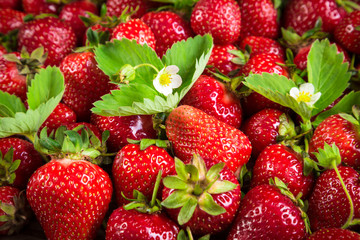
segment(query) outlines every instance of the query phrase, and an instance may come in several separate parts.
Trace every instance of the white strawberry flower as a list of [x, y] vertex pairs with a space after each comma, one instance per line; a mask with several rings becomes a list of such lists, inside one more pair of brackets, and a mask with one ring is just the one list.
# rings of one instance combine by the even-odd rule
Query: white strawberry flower
[[318, 93], [314, 94], [315, 89], [313, 84], [309, 83], [304, 83], [299, 86], [299, 88], [293, 87], [290, 91], [290, 96], [296, 99], [298, 103], [303, 102], [309, 106], [310, 106], [314, 105], [316, 101], [318, 101], [321, 95], [321, 92], [316, 92]]
[[156, 90], [161, 93], [167, 96], [172, 93], [173, 89], [177, 88], [182, 84], [182, 80], [181, 76], [177, 74], [179, 72], [179, 68], [175, 65], [170, 65], [160, 70], [157, 75], [155, 79], [153, 80], [153, 84]]

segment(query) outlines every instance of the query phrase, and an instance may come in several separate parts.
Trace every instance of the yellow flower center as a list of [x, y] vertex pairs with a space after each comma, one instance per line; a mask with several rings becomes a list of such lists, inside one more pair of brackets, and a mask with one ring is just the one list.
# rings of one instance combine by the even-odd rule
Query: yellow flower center
[[169, 85], [171, 82], [171, 74], [170, 74], [166, 72], [165, 72], [163, 73], [162, 73], [159, 79], [160, 84], [163, 86], [169, 86]]
[[310, 102], [311, 100], [312, 95], [308, 92], [306, 92], [302, 91], [301, 93], [300, 91], [298, 98], [297, 96], [297, 101], [300, 102]]

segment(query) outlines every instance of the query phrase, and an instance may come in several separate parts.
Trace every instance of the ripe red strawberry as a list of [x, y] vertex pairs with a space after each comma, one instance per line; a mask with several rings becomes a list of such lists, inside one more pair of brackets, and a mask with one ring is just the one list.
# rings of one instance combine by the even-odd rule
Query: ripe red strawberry
[[296, 196], [301, 193], [302, 199], [305, 199], [311, 191], [314, 182], [313, 175], [305, 176], [303, 168], [304, 161], [300, 155], [289, 148], [281, 144], [275, 144], [267, 147], [262, 151], [256, 160], [255, 165], [253, 169], [253, 175], [251, 185], [253, 187], [263, 184], [268, 184], [270, 179], [274, 179], [276, 177], [283, 181], [287, 186], [292, 194]]
[[111, 40], [116, 39], [120, 40], [123, 38], [132, 39], [130, 40], [135, 39], [137, 43], [142, 45], [146, 43], [149, 46], [154, 49], [155, 49], [155, 43], [156, 41], [154, 35], [149, 26], [146, 25], [142, 20], [138, 19], [132, 19], [124, 23], [121, 23], [113, 29]]
[[49, 53], [45, 63], [45, 65], [54, 65], [58, 66], [63, 58], [70, 53], [75, 46], [76, 42], [76, 38], [74, 33], [70, 26], [67, 25], [60, 20], [54, 17], [45, 17], [47, 18], [37, 19], [33, 20], [26, 23], [20, 28], [18, 35], [18, 48], [21, 49], [25, 47], [28, 52], [31, 52], [37, 48], [43, 45], [45, 52]]
[[157, 136], [157, 134], [153, 127], [152, 115], [141, 115], [125, 116], [121, 116], [107, 117], [94, 114], [91, 117], [91, 122], [96, 126], [102, 131], [109, 130], [110, 136], [107, 142], [107, 147], [110, 152], [117, 152], [123, 147], [128, 144], [127, 139], [140, 140], [146, 138], [155, 139]]
[[23, 18], [25, 17], [25, 13], [16, 10], [10, 9], [1, 9], [0, 7], [0, 34], [6, 34], [13, 30], [19, 29], [23, 24], [24, 22]]
[[277, 9], [275, 9], [274, 5], [272, 0], [238, 0], [241, 12], [241, 33], [240, 37], [243, 38], [247, 36], [260, 36], [269, 38], [273, 39], [277, 38], [279, 34], [280, 26], [277, 20]]
[[334, 33], [334, 35], [336, 42], [343, 46], [345, 49], [353, 53], [360, 54], [360, 32], [358, 28], [360, 24], [360, 11], [354, 11], [344, 18], [336, 27]]
[[251, 53], [250, 57], [257, 55], [257, 54], [266, 53], [274, 54], [278, 56], [283, 59], [284, 59], [285, 55], [283, 47], [276, 41], [272, 39], [264, 37], [258, 36], [250, 36], [246, 37], [241, 41], [239, 45], [240, 49], [245, 50], [247, 45], [251, 48]]
[[[334, 169], [324, 171], [317, 180], [312, 193], [309, 199], [309, 205], [308, 214], [310, 221], [312, 230], [316, 231], [322, 228], [327, 228], [331, 227], [340, 228], [344, 225], [348, 218], [350, 213], [350, 208], [349, 201]], [[360, 174], [350, 167], [344, 166], [338, 166], [338, 170], [351, 197], [354, 205], [354, 218], [360, 218], [360, 193], [359, 180]]]
[[205, 75], [201, 75], [196, 81], [192, 87], [181, 101], [180, 104], [185, 105], [189, 105], [199, 109], [219, 120], [228, 124], [236, 128], [240, 128], [242, 120], [242, 110], [240, 102], [240, 99], [235, 96], [224, 84], [211, 77]]
[[281, 194], [279, 190], [274, 186], [265, 184], [257, 186], [249, 191], [242, 200], [238, 214], [227, 238], [227, 240], [231, 240], [235, 239], [239, 240], [254, 239], [271, 239], [286, 240], [290, 239], [295, 240], [305, 239], [306, 235], [305, 225], [300, 208], [293, 203], [287, 196]]
[[116, 240], [120, 239], [125, 240], [131, 240], [135, 239], [140, 240], [146, 240], [159, 239], [161, 238], [169, 240], [176, 240], [179, 231], [179, 227], [163, 213], [155, 213], [151, 214], [139, 212], [135, 210], [125, 210], [124, 207], [119, 207], [118, 209], [114, 210], [109, 219], [107, 224], [106, 233], [106, 240]]
[[168, 11], [163, 11], [161, 12], [150, 12], [144, 15], [141, 19], [144, 23], [148, 25], [154, 34], [156, 41], [156, 52], [161, 58], [171, 46], [176, 42], [181, 41], [193, 36], [193, 34], [189, 23], [185, 21], [185, 20], [175, 13]]
[[[4, 138], [0, 139], [0, 151], [2, 154], [3, 158], [0, 159], [4, 162], [0, 166], [0, 185], [8, 185], [7, 181], [11, 180], [9, 185], [20, 189], [24, 189], [30, 177], [36, 169], [38, 169], [43, 163], [43, 159], [39, 153], [35, 150], [33, 144], [25, 140], [18, 138], [13, 137], [9, 138]], [[18, 168], [14, 171], [9, 171], [10, 167], [16, 160], [20, 160]], [[13, 154], [8, 160], [5, 155], [10, 152], [11, 146], [13, 149]], [[15, 176], [11, 176], [14, 172]]]
[[46, 0], [22, 0], [22, 5], [25, 12], [29, 14], [38, 15], [42, 13], [45, 13], [56, 14], [61, 5], [49, 2]]
[[303, 35], [307, 31], [314, 28], [316, 22], [320, 17], [322, 20], [322, 30], [326, 32], [332, 33], [336, 27], [346, 15], [345, 9], [338, 7], [336, 0], [291, 0], [287, 5], [284, 11], [283, 26], [286, 28], [292, 27], [298, 35]]
[[1, 216], [0, 225], [0, 235], [11, 235], [19, 232], [28, 221], [31, 213], [30, 207], [28, 205], [25, 197], [24, 192], [21, 192], [16, 188], [8, 186], [0, 186], [0, 218]]
[[75, 123], [76, 121], [76, 115], [74, 111], [63, 103], [59, 103], [50, 115], [41, 126], [38, 131], [40, 132], [44, 127], [47, 127], [47, 131], [49, 135], [52, 131], [54, 131], [59, 127], [66, 124], [71, 123]]
[[80, 53], [74, 53], [70, 54], [64, 58], [60, 65], [60, 71], [64, 74], [65, 84], [65, 92], [62, 101], [75, 112], [78, 120], [81, 121], [89, 121], [91, 113], [90, 109], [93, 107], [93, 103], [98, 100], [105, 94], [109, 93], [113, 86], [110, 82], [109, 78], [103, 71], [98, 68], [94, 53], [90, 52], [84, 52]]
[[133, 11], [137, 9], [139, 9], [132, 16], [132, 18], [141, 18], [148, 10], [150, 6], [147, 0], [107, 0], [106, 3], [107, 11], [107, 15], [111, 17], [114, 16], [120, 16], [127, 7], [129, 8], [128, 11]]
[[[307, 67], [307, 58], [309, 53], [311, 49], [311, 44], [300, 49], [296, 55], [294, 59], [294, 64], [296, 64], [297, 68], [299, 68], [301, 70], [305, 70]], [[343, 53], [344, 55], [344, 62], [348, 62], [349, 63], [351, 62], [350, 58], [348, 54], [340, 45], [335, 43], [336, 46], [338, 50], [337, 54]]]
[[201, 157], [215, 160], [219, 162], [223, 162], [234, 172], [241, 168], [245, 164], [247, 163], [250, 157], [252, 148], [249, 140], [241, 131], [227, 124], [220, 121], [198, 109], [187, 105], [181, 105], [173, 110], [168, 117], [166, 121], [166, 134], [171, 143], [172, 143], [175, 155], [185, 162], [189, 162], [195, 152], [201, 155]]
[[235, 217], [240, 204], [241, 195], [240, 186], [233, 172], [223, 163], [215, 164], [218, 162], [208, 159], [203, 159], [196, 154], [189, 165], [185, 165], [178, 159], [175, 160], [177, 175], [164, 178], [163, 181], [165, 186], [163, 190], [162, 198], [163, 200], [162, 204], [171, 218], [179, 223], [183, 228], [189, 227], [194, 235], [201, 236], [207, 234], [214, 234], [221, 233], [229, 227]]
[[[162, 177], [173, 174], [175, 169], [174, 159], [167, 153], [165, 149], [152, 145], [142, 150], [138, 144], [128, 144], [118, 152], [113, 162], [112, 171], [117, 202], [118, 206], [121, 206], [129, 202], [123, 198], [122, 193], [126, 198], [131, 198], [134, 190], [137, 190], [143, 194], [147, 199], [151, 199], [154, 187], [158, 172], [162, 169]], [[162, 189], [162, 188], [159, 189], [159, 193]]]
[[229, 52], [229, 51], [238, 49], [235, 46], [231, 44], [226, 44], [228, 45], [214, 45], [213, 49], [208, 62], [207, 65], [211, 66], [213, 66], [208, 69], [205, 69], [205, 73], [210, 74], [211, 74], [208, 70], [215, 72], [217, 70], [222, 73], [222, 74], [227, 75], [231, 72], [238, 69], [240, 66], [232, 62], [232, 61], [236, 56]]
[[[291, 121], [288, 116], [286, 116], [284, 112], [279, 110], [270, 108], [266, 108], [248, 118], [242, 127], [243, 132], [249, 139], [251, 143], [252, 147], [252, 155], [255, 159], [267, 146], [277, 143], [277, 137], [280, 135], [286, 135], [284, 133], [280, 133], [280, 125], [285, 123], [281, 122], [285, 120], [287, 122]], [[281, 116], [285, 117], [283, 120]]]
[[[250, 73], [255, 74], [261, 74], [264, 72], [281, 75], [288, 77], [289, 75], [286, 67], [282, 66], [286, 62], [278, 56], [274, 54], [266, 53], [262, 53], [254, 56], [250, 58], [248, 62], [244, 65], [240, 72], [244, 76], [248, 76]], [[286, 108], [278, 104], [273, 102], [259, 94], [254, 92], [248, 96], [243, 99], [243, 103], [242, 105], [245, 113], [248, 117], [266, 108], [273, 108], [281, 110], [286, 112]]]
[[230, 44], [234, 43], [238, 38], [240, 34], [241, 24], [241, 15], [239, 6], [235, 0], [201, 0], [196, 3], [193, 9], [191, 16], [191, 26], [194, 32], [197, 34], [203, 35], [207, 33], [211, 34], [214, 39], [214, 43], [219, 45]]
[[1, 45], [0, 46], [0, 59], [2, 59], [3, 54], [6, 54], [7, 52], [6, 48]]
[[4, 0], [0, 1], [0, 8], [6, 8], [13, 9], [17, 10], [21, 8], [21, 0]]
[[360, 240], [360, 234], [356, 233], [358, 232], [351, 231], [347, 229], [335, 228], [323, 228], [310, 235], [307, 239], [308, 240]]
[[108, 209], [112, 194], [112, 187], [111, 180], [106, 172], [98, 166], [89, 161], [96, 161], [100, 158], [102, 153], [98, 150], [102, 147], [98, 140], [94, 141], [94, 135], [87, 131], [83, 132], [82, 136], [74, 131], [59, 132], [54, 137], [49, 139], [42, 134], [39, 140], [43, 139], [48, 144], [44, 144], [38, 140], [35, 144], [39, 150], [50, 155], [52, 160], [38, 169], [31, 177], [27, 186], [26, 192], [29, 203], [49, 240], [68, 239], [90, 240], [95, 238], [96, 234]]
[[26, 99], [27, 85], [25, 76], [20, 74], [16, 64], [17, 63], [8, 61], [3, 58], [0, 58], [0, 90], [17, 96], [18, 97], [23, 101], [27, 100]]
[[360, 137], [359, 133], [358, 126], [343, 118], [341, 115], [337, 114], [338, 115], [333, 115], [325, 119], [315, 130], [312, 138], [310, 142], [310, 152], [315, 152], [319, 148], [323, 148], [325, 143], [330, 145], [335, 144], [339, 148], [341, 157], [343, 162], [348, 165], [360, 170]]
[[80, 44], [85, 33], [86, 29], [86, 27], [83, 22], [80, 18], [80, 16], [84, 16], [86, 17], [90, 16], [86, 13], [89, 12], [95, 14], [99, 13], [95, 4], [89, 1], [81, 0], [83, 1], [76, 2], [72, 2], [68, 4], [67, 4], [62, 8], [60, 12], [59, 17], [61, 19], [66, 23], [71, 26], [76, 36], [78, 44]]

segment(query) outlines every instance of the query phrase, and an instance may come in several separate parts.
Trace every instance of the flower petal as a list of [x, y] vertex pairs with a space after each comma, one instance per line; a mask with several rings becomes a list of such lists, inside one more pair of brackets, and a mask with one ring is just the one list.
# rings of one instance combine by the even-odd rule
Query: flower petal
[[182, 79], [180, 75], [176, 74], [171, 76], [171, 81], [170, 86], [173, 88], [178, 88], [182, 83]]
[[290, 92], [290, 96], [296, 99], [298, 98], [299, 94], [299, 89], [295, 87], [294, 87], [292, 88], [291, 88]]
[[178, 71], [179, 73], [179, 68], [175, 65], [169, 65], [171, 66], [167, 66], [165, 69], [165, 71], [171, 74], [172, 75], [177, 73]]
[[321, 92], [319, 92], [317, 93], [313, 95], [312, 95], [311, 99], [309, 103], [309, 105], [313, 105], [318, 101], [321, 96]]
[[303, 83], [305, 84], [301, 84], [299, 88], [300, 92], [306, 92], [312, 95], [313, 93], [314, 95], [315, 88], [314, 90], [314, 85], [311, 83]]

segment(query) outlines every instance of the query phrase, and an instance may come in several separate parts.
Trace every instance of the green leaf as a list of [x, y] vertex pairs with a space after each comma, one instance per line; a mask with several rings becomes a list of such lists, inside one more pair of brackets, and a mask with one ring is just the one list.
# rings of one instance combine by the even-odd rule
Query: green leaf
[[237, 186], [237, 185], [229, 181], [220, 181], [218, 180], [209, 188], [207, 192], [211, 194], [218, 194], [228, 192], [236, 188]]
[[332, 103], [336, 99], [341, 96], [341, 95], [348, 85], [351, 75], [348, 71], [349, 65], [348, 63], [343, 63], [344, 55], [337, 53], [337, 48], [335, 44], [330, 44], [328, 39], [320, 41], [318, 40], [313, 43], [310, 51], [308, 57], [307, 67], [308, 71], [308, 82], [313, 84], [315, 88], [315, 92], [321, 92], [321, 98], [314, 104], [314, 108], [312, 112], [312, 116], [316, 115]]
[[14, 117], [15, 113], [18, 112], [24, 112], [27, 110], [26, 109], [21, 99], [14, 95], [8, 94], [10, 93], [0, 91], [0, 117]]
[[28, 97], [29, 109], [25, 112], [18, 112], [12, 117], [6, 117], [0, 118], [0, 138], [7, 137], [16, 134], [26, 134], [31, 135], [38, 131], [39, 128], [52, 112], [60, 101], [64, 92], [64, 78], [60, 71], [57, 67], [48, 67], [48, 68], [40, 70], [39, 74], [36, 74], [28, 93]]
[[184, 181], [187, 181], [188, 177], [188, 173], [186, 171], [185, 165], [179, 158], [175, 157], [174, 159], [175, 163], [175, 168], [176, 172], [178, 175], [178, 177]]
[[211, 167], [206, 174], [206, 178], [210, 181], [214, 181], [219, 178], [220, 173], [223, 169], [225, 165], [226, 164], [222, 162], [217, 164], [216, 164]]
[[178, 216], [178, 221], [179, 225], [182, 225], [186, 223], [190, 220], [193, 215], [194, 212], [196, 208], [198, 203], [196, 198], [194, 197], [190, 197], [181, 209]]
[[[165, 66], [158, 57], [155, 51], [147, 45], [143, 45], [137, 44], [135, 40], [131, 40], [124, 38], [121, 40], [115, 40], [104, 45], [100, 45], [94, 49], [95, 54], [95, 58], [97, 62], [99, 67], [104, 73], [110, 77], [118, 73], [121, 68], [126, 64], [130, 65], [134, 67], [141, 64], [147, 63], [151, 64], [160, 70]], [[153, 83], [154, 75], [158, 73], [152, 68], [150, 67], [140, 67], [136, 69], [136, 76], [133, 81], [137, 83], [146, 85], [151, 88], [153, 88]]]
[[188, 188], [188, 187], [187, 183], [183, 181], [183, 180], [176, 176], [168, 176], [164, 178], [163, 181], [164, 186], [168, 187], [166, 188], [175, 189], [184, 190]]
[[165, 66], [174, 65], [178, 66], [180, 70], [178, 73], [182, 78], [183, 83], [179, 88], [173, 90], [179, 94], [180, 101], [182, 99], [203, 72], [210, 57], [212, 51], [213, 45], [213, 38], [207, 34], [203, 36], [198, 35], [193, 38], [189, 38], [185, 41], [181, 41], [174, 44], [173, 45], [170, 50], [167, 51], [162, 60]]
[[204, 193], [199, 200], [199, 208], [204, 211], [210, 215], [215, 216], [225, 213], [226, 213], [226, 209], [216, 203], [213, 198], [209, 193]]
[[360, 103], [360, 92], [351, 92], [345, 96], [333, 107], [327, 111], [324, 112], [319, 114], [313, 122], [313, 126], [316, 127], [325, 119], [330, 116], [333, 115], [340, 113], [346, 113], [351, 114], [353, 105], [358, 104]]
[[21, 160], [18, 159], [14, 161], [13, 162], [9, 169], [7, 170], [10, 172], [15, 172], [15, 170], [17, 170], [21, 163]]
[[186, 191], [178, 190], [180, 191], [175, 191], [160, 204], [167, 208], [171, 209], [178, 208], [184, 206], [187, 201], [189, 200], [190, 196]]

